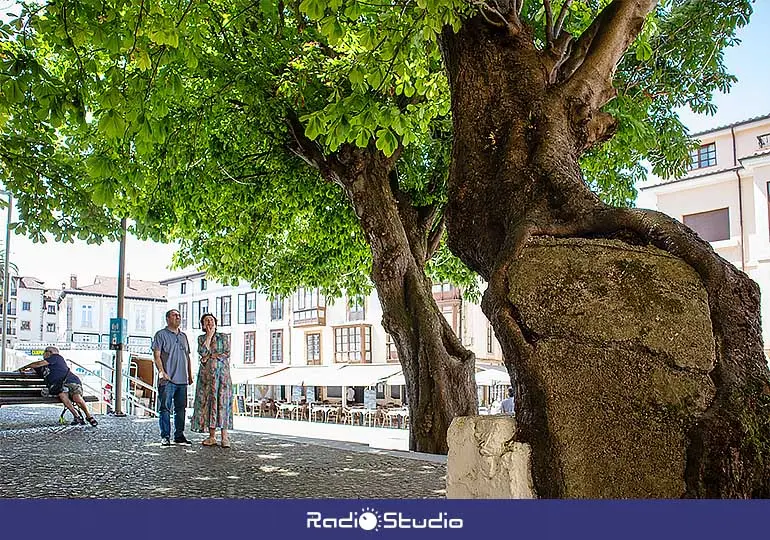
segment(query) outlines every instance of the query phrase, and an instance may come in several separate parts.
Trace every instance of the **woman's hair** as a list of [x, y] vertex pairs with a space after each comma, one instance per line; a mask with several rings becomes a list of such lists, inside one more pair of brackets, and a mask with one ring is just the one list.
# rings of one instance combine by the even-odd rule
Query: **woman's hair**
[[202, 315], [200, 320], [201, 328], [203, 327], [203, 322], [206, 317], [211, 317], [214, 321], [216, 326], [217, 324], [218, 326], [218, 322], [216, 318], [213, 314], [209, 313], [206, 313]]

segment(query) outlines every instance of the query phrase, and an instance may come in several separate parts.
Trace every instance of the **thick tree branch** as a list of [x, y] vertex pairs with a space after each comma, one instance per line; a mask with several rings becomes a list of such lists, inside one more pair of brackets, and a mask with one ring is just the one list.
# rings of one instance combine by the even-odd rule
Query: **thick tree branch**
[[443, 214], [434, 228], [429, 232], [427, 243], [426, 260], [430, 260], [439, 248], [441, 239], [445, 230], [445, 218]]
[[511, 0], [510, 3], [502, 1], [503, 6], [498, 0], [491, 0], [491, 3], [484, 0], [467, 0], [473, 5], [478, 7], [480, 15], [484, 18], [487, 23], [493, 26], [501, 28], [507, 28], [512, 35], [516, 35], [521, 31], [522, 27], [520, 16], [523, 0]]
[[560, 13], [558, 17], [554, 26], [554, 31], [553, 33], [554, 39], [558, 39], [561, 33], [565, 19], [569, 12], [569, 8], [573, 0], [565, 0], [561, 8]]
[[588, 100], [593, 108], [598, 109], [614, 96], [612, 85], [612, 78], [619, 60], [640, 32], [646, 16], [655, 6], [658, 0], [613, 0], [599, 15], [579, 38], [568, 59], [563, 65], [557, 78], [565, 82], [565, 92], [583, 97]]
[[338, 164], [334, 158], [326, 155], [318, 143], [308, 138], [304, 132], [304, 128], [298, 118], [293, 114], [288, 114], [286, 121], [291, 139], [288, 146], [290, 151], [312, 167], [318, 170], [324, 179], [332, 181], [345, 189], [340, 177], [336, 170]]
[[547, 48], [550, 48], [555, 37], [554, 27], [553, 20], [553, 14], [551, 6], [550, 0], [543, 0], [543, 4], [545, 12], [546, 18], [545, 32], [546, 40], [546, 44]]

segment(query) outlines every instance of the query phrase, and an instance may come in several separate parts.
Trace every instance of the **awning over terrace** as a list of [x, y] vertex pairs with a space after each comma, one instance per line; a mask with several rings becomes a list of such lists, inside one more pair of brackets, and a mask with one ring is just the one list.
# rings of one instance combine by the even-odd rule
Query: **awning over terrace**
[[251, 367], [247, 368], [231, 368], [231, 379], [233, 384], [257, 384], [252, 381], [257, 378], [276, 371], [281, 368], [271, 367]]
[[346, 365], [322, 366], [291, 366], [255, 378], [249, 381], [251, 384], [285, 386], [373, 386], [398, 373], [401, 369], [399, 365], [376, 364]]

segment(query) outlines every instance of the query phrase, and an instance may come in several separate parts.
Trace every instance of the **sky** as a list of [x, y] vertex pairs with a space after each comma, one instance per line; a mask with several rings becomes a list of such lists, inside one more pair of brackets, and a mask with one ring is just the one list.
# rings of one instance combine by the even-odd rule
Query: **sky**
[[738, 31], [738, 37], [742, 40], [739, 46], [725, 50], [725, 62], [728, 70], [738, 78], [729, 93], [715, 95], [714, 101], [718, 108], [716, 116], [696, 115], [687, 109], [680, 111], [679, 116], [692, 134], [716, 127], [737, 122], [752, 117], [770, 114], [770, 65], [767, 54], [768, 33], [770, 35], [770, 0], [756, 0], [753, 4], [754, 10], [748, 25]]
[[[715, 116], [694, 115], [688, 110], [680, 110], [680, 116], [691, 132], [699, 132], [715, 127], [770, 113], [770, 70], [767, 58], [767, 37], [770, 32], [770, 0], [757, 0], [754, 4], [754, 11], [750, 24], [739, 31], [738, 36], [742, 41], [740, 45], [726, 51], [725, 59], [728, 69], [739, 78], [729, 93], [715, 96], [718, 111]], [[116, 276], [118, 272], [118, 259], [119, 247], [117, 243], [94, 246], [79, 242], [64, 244], [49, 242], [44, 245], [36, 244], [25, 237], [12, 235], [10, 246], [10, 260], [17, 265], [20, 275], [37, 277], [53, 288], [59, 288], [63, 282], [68, 284], [71, 273], [77, 275], [79, 285], [92, 283], [96, 275]], [[174, 246], [141, 241], [129, 235], [126, 253], [126, 270], [134, 279], [159, 280], [181, 274], [187, 270], [169, 270]], [[1, 215], [0, 219], [4, 224], [7, 216]]]

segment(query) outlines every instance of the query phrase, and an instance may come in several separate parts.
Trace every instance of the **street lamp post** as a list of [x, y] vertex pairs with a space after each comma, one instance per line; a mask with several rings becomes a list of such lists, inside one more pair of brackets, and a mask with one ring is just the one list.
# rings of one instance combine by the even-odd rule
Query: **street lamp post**
[[[118, 286], [117, 297], [117, 317], [123, 320], [124, 316], [125, 282], [125, 259], [127, 224], [127, 220], [125, 217], [121, 219], [121, 236], [119, 252]], [[123, 392], [123, 348], [125, 345], [121, 344], [116, 350], [115, 373], [115, 416], [125, 416], [122, 406]]]
[[0, 371], [5, 371], [7, 366], [6, 359], [7, 335], [7, 322], [8, 324], [7, 314], [9, 306], [9, 292], [10, 288], [9, 269], [9, 259], [10, 253], [9, 249], [10, 241], [10, 228], [12, 213], [12, 203], [13, 199], [11, 193], [3, 190], [0, 194], [4, 194], [8, 196], [8, 204], [6, 229], [4, 267], [3, 299], [2, 322], [2, 354], [0, 358]]

